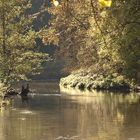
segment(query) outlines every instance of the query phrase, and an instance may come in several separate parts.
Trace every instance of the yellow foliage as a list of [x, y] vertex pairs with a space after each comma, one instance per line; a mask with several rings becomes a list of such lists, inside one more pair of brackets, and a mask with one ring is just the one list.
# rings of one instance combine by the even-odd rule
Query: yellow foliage
[[112, 0], [98, 0], [101, 6], [104, 7], [111, 7], [112, 3]]
[[59, 4], [60, 3], [56, 0], [53, 0], [53, 4], [57, 7]]

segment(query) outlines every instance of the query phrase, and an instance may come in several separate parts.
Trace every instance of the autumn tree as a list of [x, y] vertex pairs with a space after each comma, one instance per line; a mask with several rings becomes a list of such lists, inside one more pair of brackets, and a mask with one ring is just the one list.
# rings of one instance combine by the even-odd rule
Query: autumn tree
[[41, 32], [45, 29], [41, 29], [37, 31], [35, 31], [33, 27], [33, 23], [36, 18], [37, 17], [30, 14], [29, 13], [31, 12], [29, 12], [32, 6], [30, 0], [19, 0], [21, 1], [15, 0], [0, 0], [0, 52], [0, 81], [5, 84], [7, 85], [14, 81], [20, 80], [23, 79], [27, 79], [28, 74], [34, 74], [38, 73], [41, 68], [41, 63], [49, 57], [47, 56], [49, 55], [38, 52], [38, 51], [35, 40], [36, 38], [40, 37]]
[[69, 70], [71, 66], [74, 67], [78, 66], [79, 65], [78, 56], [77, 58], [78, 51], [83, 45], [84, 47], [86, 35], [85, 32], [88, 28], [88, 21], [86, 17], [88, 17], [88, 9], [86, 12], [83, 10], [82, 9], [86, 8], [87, 4], [86, 5], [85, 1], [78, 2], [74, 1], [62, 0], [60, 5], [56, 7], [52, 6], [52, 7], [48, 9], [49, 12], [52, 16], [52, 18], [50, 22], [50, 26], [45, 36], [45, 42], [50, 43], [56, 44], [57, 46], [57, 50], [56, 55], [58, 59], [62, 58], [66, 60], [67, 60], [67, 64], [69, 65]]
[[139, 60], [140, 56], [139, 39], [139, 17], [140, 15], [139, 10], [140, 6], [140, 2], [136, 0], [126, 0], [122, 1], [118, 0], [78, 0], [76, 1], [62, 0], [58, 7], [53, 7], [49, 8], [49, 11], [52, 15], [52, 20], [51, 18], [49, 29], [46, 35], [46, 42], [50, 43], [54, 43], [58, 45], [58, 54], [66, 59], [67, 58], [70, 63], [68, 64], [74, 68], [87, 70], [90, 69], [90, 72], [105, 75], [111, 75], [114, 73], [118, 75], [122, 75], [132, 81], [138, 82], [140, 75], [140, 64]]
[[139, 73], [140, 69], [140, 60], [139, 62], [140, 54], [140, 42], [139, 40], [140, 34], [139, 30], [140, 26], [139, 16], [140, 18], [140, 2], [136, 0], [124, 1], [114, 0], [113, 3], [112, 7], [105, 13], [106, 15], [104, 20], [104, 24], [102, 26], [103, 33], [105, 37], [107, 42], [107, 46], [102, 46], [100, 50], [100, 56], [103, 58], [108, 58], [108, 63], [114, 70], [115, 71], [119, 73], [127, 76], [128, 78], [133, 79], [137, 82], [139, 81], [140, 75]]
[[101, 30], [97, 22], [99, 21], [101, 22], [100, 10], [99, 8], [100, 4], [104, 7], [109, 6], [111, 5], [110, 1], [105, 3], [104, 1], [88, 0], [75, 1], [75, 0], [71, 1], [67, 0], [62, 0], [59, 6], [57, 7], [52, 6], [54, 7], [49, 8], [48, 12], [52, 15], [52, 19], [50, 21], [50, 25], [45, 37], [45, 42], [49, 43], [53, 43], [57, 45], [57, 56], [61, 56], [66, 59], [69, 64], [68, 68], [70, 69], [71, 65], [73, 68], [78, 67], [76, 68], [83, 67], [88, 67], [96, 63], [97, 63], [98, 59], [97, 48], [99, 42], [97, 38], [100, 37], [94, 32], [98, 33], [102, 31]]

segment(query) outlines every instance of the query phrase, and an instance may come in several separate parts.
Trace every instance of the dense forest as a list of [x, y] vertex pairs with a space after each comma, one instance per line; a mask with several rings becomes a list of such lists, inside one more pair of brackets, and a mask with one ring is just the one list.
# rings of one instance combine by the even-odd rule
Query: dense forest
[[[79, 77], [84, 78], [86, 75], [99, 83], [94, 87], [99, 87], [108, 88], [106, 87], [120, 84], [128, 86], [132, 86], [139, 83], [140, 75], [140, 30], [139, 32], [140, 24], [139, 18], [140, 14], [140, 1], [136, 0], [123, 0], [125, 1], [115, 0], [112, 1], [108, 0], [80, 0], [62, 0], [60, 5], [57, 7], [52, 7], [48, 8], [48, 12], [52, 15], [49, 28], [48, 27], [47, 36], [43, 39], [47, 43], [53, 43], [58, 45], [56, 57], [61, 58], [67, 60], [67, 65], [65, 70], [70, 72], [74, 76], [70, 76], [62, 80], [64, 85], [71, 84], [71, 80], [75, 79], [76, 82], [73, 82], [71, 86], [75, 87], [77, 83]], [[85, 83], [82, 83], [82, 87], [83, 87]]]
[[6, 1], [1, 0], [0, 3], [0, 11], [1, 9], [0, 16], [1, 20], [0, 21], [0, 36], [1, 40], [0, 43], [1, 47], [0, 52], [0, 66], [1, 64], [0, 75], [1, 83], [2, 83], [6, 86], [10, 86], [12, 82], [18, 81], [23, 79], [26, 80], [29, 74], [37, 74], [41, 69], [42, 62], [47, 60], [48, 58], [48, 54], [43, 53], [39, 52], [35, 41], [37, 38], [41, 38], [41, 33], [45, 31], [45, 28], [40, 28], [37, 30], [33, 27], [35, 19], [36, 21], [37, 16], [31, 13], [32, 11], [32, 5], [30, 1], [23, 1], [7, 0]]
[[[1, 18], [0, 25], [0, 33], [1, 39], [0, 60], [1, 68], [0, 73], [1, 83], [10, 86], [14, 81], [27, 80], [32, 75], [39, 74], [42, 69], [51, 70], [44, 68], [52, 64], [47, 65], [46, 61], [53, 60], [54, 64], [53, 67], [57, 69], [59, 73], [68, 73], [71, 75], [61, 80], [62, 85], [69, 85], [73, 87], [80, 86], [78, 87], [98, 88], [121, 87], [130, 88], [139, 84], [140, 74], [140, 42], [139, 38], [140, 34], [139, 29], [140, 23], [139, 19], [140, 13], [140, 2], [137, 0], [122, 1], [118, 0], [64, 0], [58, 1], [54, 0], [50, 1], [42, 1], [34, 0], [30, 1], [0, 0], [0, 10], [1, 8], [0, 17]], [[49, 57], [48, 53], [50, 53], [53, 59]], [[56, 63], [59, 59], [60, 63]], [[83, 82], [79, 84], [79, 80]], [[43, 73], [43, 78], [45, 73]]]

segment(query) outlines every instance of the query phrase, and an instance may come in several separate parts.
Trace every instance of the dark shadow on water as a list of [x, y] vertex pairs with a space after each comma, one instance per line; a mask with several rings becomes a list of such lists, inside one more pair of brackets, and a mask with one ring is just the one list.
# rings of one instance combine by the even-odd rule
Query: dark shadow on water
[[27, 104], [27, 106], [29, 102], [29, 98], [28, 95], [21, 95], [21, 98], [22, 104]]

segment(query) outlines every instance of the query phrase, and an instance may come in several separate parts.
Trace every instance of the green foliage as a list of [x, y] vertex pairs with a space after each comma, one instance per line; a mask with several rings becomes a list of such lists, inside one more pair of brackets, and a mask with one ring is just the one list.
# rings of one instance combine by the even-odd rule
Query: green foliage
[[47, 60], [49, 55], [38, 52], [38, 50], [36, 44], [35, 39], [40, 37], [40, 36], [44, 30], [45, 29], [40, 29], [39, 31], [35, 31], [33, 28], [33, 23], [36, 18], [30, 14], [29, 13], [30, 9], [32, 6], [30, 0], [19, 0], [21, 1], [13, 0], [0, 0], [0, 52], [0, 81], [6, 84], [10, 84], [12, 82], [23, 79], [27, 79], [28, 74], [34, 74], [38, 73], [41, 68], [41, 63], [46, 60]]
[[[135, 79], [137, 83], [138, 81], [139, 83], [139, 76], [140, 66], [139, 62], [140, 56], [140, 43], [139, 39], [140, 37], [140, 33], [139, 29], [140, 27], [139, 20], [140, 16], [140, 12], [138, 9], [140, 8], [139, 4], [140, 4], [137, 0], [123, 1], [115, 0], [112, 7], [110, 9], [107, 13], [107, 15], [104, 21], [104, 26], [103, 24], [102, 28], [104, 31], [104, 36], [106, 37], [107, 43], [108, 41], [107, 46], [105, 46], [101, 47], [100, 51], [100, 55], [106, 57], [110, 60], [110, 65], [116, 65], [115, 70], [122, 73], [124, 75], [125, 75], [131, 79]], [[104, 54], [102, 53], [105, 52]], [[122, 69], [121, 71], [119, 70]]]
[[113, 73], [109, 75], [101, 75], [101, 74], [99, 75], [95, 74], [89, 75], [89, 73], [80, 71], [76, 73], [73, 73], [67, 77], [66, 78], [62, 78], [60, 82], [60, 86], [61, 84], [63, 87], [72, 88], [70, 87], [74, 88], [83, 89], [88, 89], [90, 90], [95, 89], [112, 90], [129, 90], [131, 88], [131, 84], [128, 79], [127, 81], [126, 78], [126, 77], [122, 75], [118, 75], [117, 73]]
[[66, 60], [69, 68], [78, 66], [82, 62], [78, 60], [81, 59], [82, 52], [86, 55], [83, 50], [88, 50], [85, 48], [86, 44], [86, 37], [87, 35], [86, 30], [88, 29], [89, 25], [88, 18], [91, 10], [89, 8], [88, 10], [89, 1], [85, 0], [78, 2], [80, 1], [76, 1], [72, 0], [73, 1], [62, 0], [59, 6], [57, 7], [52, 6], [52, 7], [48, 9], [49, 13], [52, 14], [52, 18], [50, 21], [50, 26], [47, 33], [45, 35], [47, 39], [46, 40], [47, 43], [54, 43], [58, 46], [57, 48], [56, 57], [58, 58], [62, 58]]
[[[53, 36], [51, 41], [53, 44], [53, 38], [57, 40], [58, 49], [57, 54], [59, 56], [63, 56], [63, 59], [67, 59], [70, 64], [68, 64], [74, 68], [72, 70], [76, 68], [90, 68], [91, 72], [103, 75], [109, 75], [115, 73], [138, 83], [140, 78], [140, 39], [140, 19], [140, 2], [136, 0], [126, 0], [122, 1], [118, 0], [98, 0], [100, 1], [92, 0], [85, 0], [79, 1], [71, 0], [73, 1], [62, 0], [61, 5], [57, 7], [53, 7], [49, 8], [49, 12], [53, 15], [50, 24], [49, 31], [46, 36]], [[118, 78], [117, 80], [121, 82]]]

